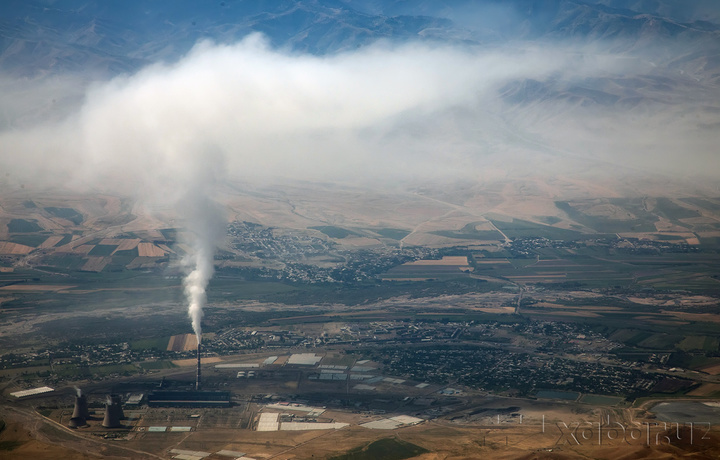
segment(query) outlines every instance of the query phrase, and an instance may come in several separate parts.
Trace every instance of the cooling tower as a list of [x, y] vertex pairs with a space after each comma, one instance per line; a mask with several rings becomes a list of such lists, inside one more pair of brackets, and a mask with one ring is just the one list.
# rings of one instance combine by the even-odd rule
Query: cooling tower
[[199, 391], [201, 386], [201, 348], [200, 343], [198, 343], [197, 350], [197, 365], [196, 386], [196, 391]]
[[75, 400], [74, 410], [71, 418], [69, 422], [69, 427], [74, 428], [81, 427], [86, 425], [86, 421], [89, 417], [89, 412], [86, 398], [79, 389]]
[[73, 413], [71, 418], [81, 418], [86, 419], [90, 418], [87, 400], [86, 396], [80, 393], [75, 399], [75, 404]]
[[121, 399], [119, 395], [111, 395], [106, 402], [105, 416], [103, 421], [102, 426], [108, 428], [116, 428], [121, 426], [121, 420], [124, 416], [121, 405]]
[[76, 428], [80, 427], [85, 426], [87, 425], [86, 420], [84, 417], [72, 417], [69, 422], [68, 426], [72, 428]]

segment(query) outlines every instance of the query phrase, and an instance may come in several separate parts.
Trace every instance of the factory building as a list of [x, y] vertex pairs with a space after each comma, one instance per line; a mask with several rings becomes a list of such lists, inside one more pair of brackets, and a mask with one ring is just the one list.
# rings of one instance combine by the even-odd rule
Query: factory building
[[155, 391], [148, 394], [148, 405], [151, 407], [230, 407], [230, 392], [200, 391]]

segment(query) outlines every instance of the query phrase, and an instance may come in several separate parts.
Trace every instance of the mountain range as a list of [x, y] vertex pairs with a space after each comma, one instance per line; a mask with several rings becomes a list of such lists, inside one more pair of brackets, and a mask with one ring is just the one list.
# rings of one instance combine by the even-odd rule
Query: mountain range
[[[641, 1], [597, 0], [446, 0], [442, 1], [368, 0], [233, 0], [202, 2], [175, 0], [104, 2], [84, 0], [11, 0], [0, 4], [0, 69], [3, 73], [31, 77], [61, 72], [97, 72], [108, 75], [134, 71], [152, 62], [176, 60], [201, 40], [207, 39], [222, 43], [234, 42], [253, 32], [262, 32], [274, 47], [316, 54], [336, 53], [355, 49], [381, 39], [393, 41], [417, 40], [478, 46], [490, 46], [511, 41], [550, 41], [567, 40], [584, 43], [611, 43], [614, 51], [626, 53], [654, 52], [652, 57], [667, 65], [693, 70], [704, 78], [717, 79], [720, 72], [720, 9], [712, 0], [688, 2], [672, 0]], [[664, 41], [675, 44], [659, 50], [657, 44]]]

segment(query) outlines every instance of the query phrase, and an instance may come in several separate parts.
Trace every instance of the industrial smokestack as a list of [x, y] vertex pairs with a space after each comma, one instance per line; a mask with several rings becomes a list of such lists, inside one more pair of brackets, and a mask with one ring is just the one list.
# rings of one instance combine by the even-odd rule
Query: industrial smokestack
[[106, 401], [105, 415], [102, 426], [106, 428], [116, 428], [121, 426], [121, 420], [124, 416], [121, 404], [121, 399], [119, 395], [112, 394]]
[[196, 390], [199, 391], [201, 386], [201, 346], [200, 342], [198, 342], [197, 349], [197, 364], [196, 385]]

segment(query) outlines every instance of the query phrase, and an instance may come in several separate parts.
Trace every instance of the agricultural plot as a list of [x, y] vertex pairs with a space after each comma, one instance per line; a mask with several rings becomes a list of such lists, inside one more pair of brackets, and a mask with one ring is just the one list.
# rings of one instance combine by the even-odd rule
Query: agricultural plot
[[383, 275], [383, 279], [388, 280], [419, 280], [456, 278], [473, 269], [468, 264], [467, 257], [463, 256], [447, 256], [440, 260], [421, 260], [407, 263], [389, 270]]
[[501, 231], [511, 239], [520, 238], [538, 237], [547, 238], [551, 240], [580, 240], [590, 238], [596, 238], [598, 235], [584, 234], [578, 231], [570, 230], [536, 223], [519, 219], [512, 219], [510, 222], [498, 219], [490, 220]]
[[117, 249], [117, 245], [108, 245], [98, 244], [93, 247], [88, 253], [89, 256], [110, 256]]
[[475, 264], [476, 274], [489, 275], [523, 283], [548, 283], [569, 282], [580, 283], [584, 285], [598, 285], [603, 286], [626, 285], [633, 281], [633, 267], [613, 263], [608, 261], [590, 258], [560, 259], [540, 259], [511, 259], [494, 263], [484, 261]]
[[311, 229], [317, 230], [323, 233], [331, 238], [340, 239], [346, 238], [350, 236], [362, 236], [358, 233], [341, 227], [333, 226], [316, 226], [314, 227], [308, 227]]
[[152, 243], [148, 243], [144, 242], [145, 243], [138, 243], [137, 247], [139, 255], [139, 257], [164, 257], [166, 253], [163, 250]]
[[82, 271], [97, 272], [101, 272], [111, 261], [111, 257], [88, 257], [85, 263], [81, 269]]
[[479, 229], [478, 227], [483, 225], [487, 226], [487, 222], [473, 222], [466, 225], [461, 230], [442, 230], [429, 232], [432, 234], [454, 239], [473, 240], [496, 241], [501, 241], [505, 239], [503, 237], [498, 231], [490, 229]]
[[70, 208], [50, 207], [45, 207], [44, 209], [53, 216], [61, 218], [69, 221], [77, 225], [81, 224], [84, 221], [83, 216], [74, 209]]
[[38, 247], [41, 249], [46, 249], [54, 247], [66, 238], [65, 236], [59, 235], [55, 235], [53, 236], [47, 237], [43, 243]]
[[678, 222], [682, 219], [700, 217], [701, 215], [696, 209], [692, 209], [688, 207], [683, 206], [668, 198], [662, 197], [657, 198], [653, 212], [674, 222]]
[[645, 210], [641, 199], [612, 199], [607, 201], [603, 200], [592, 200], [571, 202], [559, 201], [555, 203], [558, 209], [562, 210], [574, 221], [599, 233], [638, 232], [652, 232], [656, 230], [655, 223], [658, 219], [657, 216]]
[[161, 337], [157, 338], [135, 340], [130, 343], [132, 350], [147, 350], [151, 349], [162, 350], [166, 350], [170, 339], [166, 337]]
[[179, 335], [175, 335], [170, 338], [167, 345], [167, 351], [186, 351], [197, 350], [198, 345], [197, 338], [194, 334], [183, 334]]
[[2, 241], [0, 244], [0, 255], [22, 255], [30, 253], [33, 249], [33, 247], [11, 242]]
[[35, 248], [41, 245], [47, 238], [48, 234], [14, 234], [10, 236], [10, 241], [16, 243], [23, 245], [28, 246]]
[[716, 397], [720, 396], [720, 384], [714, 383], [704, 383], [699, 387], [687, 393], [688, 396], [707, 397]]
[[159, 264], [162, 259], [157, 257], [136, 257], [125, 267], [130, 270], [145, 268], [154, 268]]
[[13, 219], [7, 224], [8, 232], [11, 233], [28, 233], [39, 232], [44, 229], [38, 224], [36, 220]]
[[682, 341], [677, 344], [677, 348], [684, 351], [695, 351], [699, 350], [706, 351], [717, 351], [720, 344], [720, 340], [718, 337], [704, 336], [687, 336]]
[[702, 208], [709, 211], [718, 212], [720, 211], [720, 200], [707, 198], [707, 199], [695, 197], [681, 198], [680, 201], [687, 203], [693, 206]]
[[603, 250], [590, 247], [576, 249], [574, 255], [564, 249], [546, 248], [539, 249], [537, 258], [520, 259], [516, 258], [500, 259], [476, 258], [474, 264], [476, 274], [504, 278], [517, 282], [530, 283], [573, 283], [584, 287], [595, 288], [638, 285], [663, 289], [682, 289], [713, 290], [720, 288], [720, 280], [716, 279], [715, 267], [720, 263], [720, 257], [712, 254], [689, 254], [681, 253], [648, 257], [622, 254], [603, 253]]

